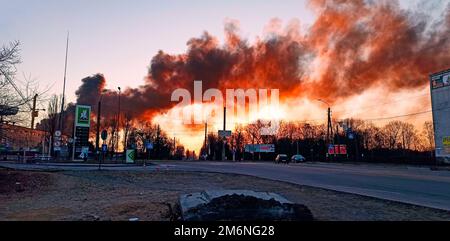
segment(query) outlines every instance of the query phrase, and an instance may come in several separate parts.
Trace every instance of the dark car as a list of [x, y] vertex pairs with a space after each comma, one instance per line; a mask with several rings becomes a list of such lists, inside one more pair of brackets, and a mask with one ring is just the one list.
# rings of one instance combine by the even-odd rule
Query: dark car
[[277, 155], [277, 156], [275, 160], [275, 163], [284, 163], [288, 164], [289, 163], [289, 159], [287, 155], [285, 154], [281, 154]]
[[305, 162], [306, 160], [306, 158], [304, 156], [300, 155], [293, 155], [291, 159], [292, 162], [294, 163], [298, 163]]

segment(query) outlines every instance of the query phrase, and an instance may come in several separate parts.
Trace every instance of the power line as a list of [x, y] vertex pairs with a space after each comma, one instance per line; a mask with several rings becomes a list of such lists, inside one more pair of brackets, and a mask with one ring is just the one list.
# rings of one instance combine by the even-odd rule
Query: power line
[[370, 121], [375, 121], [384, 120], [395, 119], [400, 118], [413, 116], [420, 115], [432, 112], [432, 110], [428, 110], [426, 111], [419, 112], [415, 113], [412, 113], [401, 115], [396, 116], [384, 117], [368, 119], [363, 119], [361, 120]]
[[[402, 115], [394, 116], [385, 117], [373, 118], [367, 119], [363, 119], [361, 120], [370, 121], [385, 120], [401, 118], [406, 117], [415, 116], [429, 113], [433, 112], [433, 110], [427, 110], [425, 111], [423, 111], [414, 113], [410, 113]], [[438, 111], [450, 109], [450, 107], [446, 107], [448, 108], [443, 108], [434, 110], [435, 111]]]

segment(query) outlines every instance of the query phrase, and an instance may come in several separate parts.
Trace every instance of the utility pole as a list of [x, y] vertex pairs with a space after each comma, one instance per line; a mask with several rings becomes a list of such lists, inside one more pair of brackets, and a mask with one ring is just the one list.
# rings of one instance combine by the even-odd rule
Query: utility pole
[[[226, 106], [224, 106], [223, 119], [223, 130], [225, 133], [226, 129]], [[225, 161], [225, 144], [226, 138], [224, 135], [223, 139], [222, 154], [222, 161]]]
[[158, 123], [157, 128], [157, 133], [155, 146], [156, 154], [156, 158], [159, 158], [160, 156], [160, 126]]
[[207, 121], [205, 121], [205, 131], [204, 135], [205, 133], [204, 142], [204, 151], [207, 156], [207, 145], [208, 147], [207, 142], [207, 127], [208, 129], [207, 124], [208, 126]]
[[327, 113], [327, 143], [330, 144], [331, 144], [331, 138], [333, 135], [333, 130], [331, 116], [331, 108], [328, 102], [325, 101], [321, 99], [318, 99], [318, 101], [324, 103], [328, 106]]
[[340, 148], [339, 133], [339, 124], [336, 124], [336, 136], [337, 148], [338, 146], [337, 150], [337, 154], [340, 155]]
[[33, 131], [34, 127], [35, 119], [37, 117], [38, 113], [36, 110], [36, 105], [38, 94], [35, 94], [33, 98], [33, 104], [31, 112], [31, 128]]
[[175, 158], [176, 150], [176, 138], [174, 135], [173, 142], [173, 146], [174, 148], [173, 155]]
[[333, 130], [331, 116], [331, 109], [332, 108], [328, 107], [328, 119], [327, 123], [328, 121], [327, 127], [328, 125], [327, 130], [327, 139], [329, 144], [331, 144], [332, 143], [331, 138], [333, 135]]

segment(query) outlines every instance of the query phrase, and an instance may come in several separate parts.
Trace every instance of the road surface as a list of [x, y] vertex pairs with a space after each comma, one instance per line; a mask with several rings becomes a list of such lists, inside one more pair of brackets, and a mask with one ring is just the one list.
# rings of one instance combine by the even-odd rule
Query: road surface
[[[250, 175], [263, 178], [329, 189], [407, 203], [442, 209], [450, 211], [450, 171], [433, 171], [425, 167], [392, 166], [372, 165], [366, 164], [362, 165], [319, 163], [295, 164], [287, 165], [268, 163], [243, 163], [221, 162], [155, 162], [159, 165], [143, 167], [139, 166], [115, 165], [107, 165], [102, 169], [113, 170], [140, 170], [144, 171], [167, 170], [202, 171]], [[0, 163], [0, 166], [36, 170], [48, 169], [63, 170], [95, 170], [98, 165], [65, 165], [41, 164], [27, 165]]]

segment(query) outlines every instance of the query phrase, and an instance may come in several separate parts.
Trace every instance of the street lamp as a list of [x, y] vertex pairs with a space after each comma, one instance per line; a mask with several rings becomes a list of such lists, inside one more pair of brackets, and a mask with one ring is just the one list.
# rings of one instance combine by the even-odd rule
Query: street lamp
[[97, 115], [96, 132], [96, 144], [97, 160], [100, 161], [100, 157], [99, 140], [100, 130], [101, 112], [101, 105], [102, 99], [106, 90], [103, 90], [100, 96], [98, 103]]
[[118, 111], [117, 122], [116, 139], [116, 148], [117, 148], [116, 152], [118, 152], [119, 140], [120, 121], [121, 105], [121, 87], [118, 87]]
[[327, 108], [330, 108], [330, 104], [324, 100], [322, 99], [317, 99], [317, 101], [324, 103], [329, 107]]

